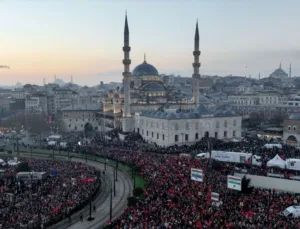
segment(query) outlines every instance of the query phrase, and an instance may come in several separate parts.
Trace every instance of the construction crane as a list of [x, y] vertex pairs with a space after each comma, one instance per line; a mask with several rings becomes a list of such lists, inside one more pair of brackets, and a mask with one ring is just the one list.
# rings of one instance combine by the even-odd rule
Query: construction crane
[[10, 69], [10, 67], [5, 65], [0, 65], [0, 68], [3, 68]]

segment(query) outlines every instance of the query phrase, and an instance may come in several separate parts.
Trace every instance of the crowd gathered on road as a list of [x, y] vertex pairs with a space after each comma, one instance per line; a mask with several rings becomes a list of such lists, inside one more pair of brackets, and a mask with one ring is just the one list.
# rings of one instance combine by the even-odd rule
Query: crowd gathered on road
[[[88, 148], [84, 148], [76, 143], [83, 136], [73, 137], [76, 144], [69, 144], [66, 151], [76, 152], [83, 151], [140, 168], [139, 173], [145, 180], [147, 184], [142, 197], [138, 199], [136, 206], [126, 208], [123, 215], [109, 223], [106, 228], [131, 229], [185, 229], [203, 229], [223, 229], [227, 228], [238, 229], [300, 229], [300, 219], [289, 215], [285, 216], [281, 214], [286, 208], [292, 205], [300, 205], [300, 196], [294, 193], [288, 193], [277, 190], [253, 188], [251, 193], [245, 193], [233, 190], [227, 189], [227, 176], [233, 173], [237, 166], [247, 166], [247, 172], [266, 176], [267, 171], [266, 162], [278, 154], [283, 158], [299, 158], [300, 151], [293, 147], [283, 145], [282, 149], [276, 148], [267, 149], [262, 146], [267, 142], [261, 140], [236, 142], [225, 142], [210, 138], [203, 139], [192, 146], [176, 146], [165, 148], [145, 143], [138, 134], [132, 134], [126, 137], [124, 141], [118, 140], [112, 131], [110, 140], [96, 137], [89, 141]], [[211, 167], [208, 159], [197, 160], [194, 156], [201, 152], [207, 152], [211, 146], [215, 150], [221, 150], [239, 152], [247, 152], [261, 156], [263, 163], [261, 167], [250, 165], [239, 165], [227, 163], [220, 163], [216, 169]], [[191, 181], [190, 177], [191, 168], [201, 168], [204, 173], [204, 182]], [[220, 200], [217, 204], [211, 200], [211, 192], [219, 193]], [[296, 172], [281, 170], [282, 174], [286, 172], [300, 174]], [[181, 156], [179, 154], [188, 154], [192, 157]]]
[[[6, 162], [2, 164], [3, 175], [0, 179], [0, 229], [19, 229], [24, 228], [28, 229], [45, 228], [69, 216], [83, 207], [88, 203], [90, 199], [99, 189], [101, 181], [99, 172], [93, 168], [81, 163], [77, 163], [65, 161], [17, 158], [21, 162], [14, 166], [8, 166]], [[26, 165], [31, 170], [29, 179], [17, 179], [16, 175], [20, 167]], [[32, 171], [37, 172], [45, 172], [46, 176], [41, 179], [33, 179], [32, 175]], [[15, 159], [7, 157], [0, 157], [5, 162]]]
[[[148, 182], [144, 192], [143, 198], [139, 199], [136, 206], [126, 208], [123, 215], [109, 224], [106, 228], [133, 228], [137, 229], [152, 228], [166, 229], [201, 228], [223, 229], [227, 228], [246, 229], [266, 229], [270, 228], [279, 229], [300, 229], [300, 220], [291, 216], [280, 215], [288, 206], [300, 204], [300, 197], [292, 193], [286, 193], [276, 190], [254, 188], [251, 194], [246, 194], [236, 191], [227, 188], [227, 175], [232, 173], [236, 165], [225, 164], [217, 169], [210, 169], [207, 159], [201, 160], [196, 160], [192, 157], [182, 157], [171, 152], [189, 153], [207, 150], [207, 139], [191, 147], [167, 149], [154, 149], [140, 148], [139, 136], [132, 136], [121, 144], [112, 142], [104, 147], [100, 143], [95, 153], [105, 157], [125, 163], [134, 165], [141, 168], [140, 175]], [[211, 139], [215, 149], [238, 151], [250, 151], [262, 156], [264, 160], [279, 154], [285, 157], [298, 156], [299, 150], [286, 146], [281, 149], [262, 149], [263, 142], [256, 142], [226, 143]], [[195, 182], [190, 179], [190, 168], [201, 168], [204, 172], [204, 182]], [[211, 201], [211, 192], [216, 192], [220, 194], [220, 201], [217, 205]]]

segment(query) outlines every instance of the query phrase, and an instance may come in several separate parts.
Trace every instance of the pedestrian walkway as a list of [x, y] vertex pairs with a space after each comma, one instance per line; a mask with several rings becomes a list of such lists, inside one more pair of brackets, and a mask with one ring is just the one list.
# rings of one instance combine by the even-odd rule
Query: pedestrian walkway
[[[116, 181], [116, 196], [114, 196], [114, 192], [113, 183], [112, 184], [112, 198], [113, 196], [112, 203], [112, 218], [115, 218], [119, 216], [123, 213], [123, 209], [127, 206], [127, 198], [131, 195], [133, 187], [130, 175], [126, 175], [124, 172], [118, 171], [118, 181]], [[100, 206], [96, 206], [96, 212], [94, 212], [92, 207], [92, 217], [94, 217], [94, 221], [88, 221], [89, 214], [84, 215], [83, 222], [80, 221], [69, 227], [69, 229], [98, 229], [103, 227], [110, 218], [110, 194]], [[104, 170], [104, 164], [99, 163], [92, 161], [88, 161], [88, 164], [97, 168], [97, 169]], [[113, 167], [107, 166], [105, 176], [110, 176], [113, 182]], [[71, 161], [81, 162], [85, 163], [85, 160], [75, 158]]]

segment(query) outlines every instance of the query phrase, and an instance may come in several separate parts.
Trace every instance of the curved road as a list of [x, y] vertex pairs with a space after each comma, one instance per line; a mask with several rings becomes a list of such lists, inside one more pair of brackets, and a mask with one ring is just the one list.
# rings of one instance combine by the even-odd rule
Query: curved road
[[[96, 212], [92, 212], [92, 216], [94, 217], [94, 221], [88, 221], [87, 219], [89, 215], [89, 205], [84, 208], [80, 211], [72, 215], [70, 223], [68, 219], [63, 220], [52, 226], [48, 229], [63, 229], [67, 228], [72, 229], [97, 229], [101, 228], [106, 225], [106, 221], [110, 219], [110, 198], [111, 190], [113, 190], [113, 173], [114, 167], [107, 165], [106, 167], [105, 176], [102, 176], [102, 184], [101, 189], [99, 194], [93, 202], [96, 207]], [[113, 219], [119, 216], [123, 213], [123, 209], [127, 206], [127, 198], [132, 194], [133, 186], [132, 181], [130, 175], [126, 173], [119, 170], [118, 173], [118, 181], [116, 181], [116, 194], [114, 197], [114, 191], [112, 194], [113, 198], [112, 203], [112, 217]], [[98, 170], [103, 171], [104, 169], [104, 164], [97, 162], [88, 160], [87, 164], [85, 159], [76, 158], [72, 157], [71, 161], [84, 163], [94, 167]], [[32, 156], [35, 157], [49, 159], [49, 154], [45, 154], [33, 153]], [[55, 155], [55, 160], [66, 160], [69, 158], [66, 156], [59, 156]], [[30, 153], [22, 153], [20, 156], [26, 157], [27, 155], [30, 157]], [[83, 222], [80, 221], [80, 213], [82, 213], [84, 217]]]

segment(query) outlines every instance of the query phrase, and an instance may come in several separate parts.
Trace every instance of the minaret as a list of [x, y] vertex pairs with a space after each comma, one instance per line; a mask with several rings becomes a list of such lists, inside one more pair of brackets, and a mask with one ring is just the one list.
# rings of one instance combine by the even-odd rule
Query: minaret
[[133, 128], [133, 123], [131, 123], [132, 118], [131, 120], [130, 101], [130, 80], [131, 76], [130, 67], [131, 62], [129, 54], [131, 49], [129, 45], [129, 30], [127, 16], [127, 12], [125, 18], [124, 39], [124, 45], [123, 49], [124, 55], [123, 63], [124, 67], [123, 77], [124, 97], [124, 104], [123, 117], [122, 126], [123, 132], [128, 132], [132, 130]]
[[197, 19], [196, 28], [194, 42], [194, 53], [193, 51], [194, 58], [193, 69], [194, 67], [194, 72], [192, 76], [193, 80], [193, 84], [192, 88], [193, 94], [193, 100], [196, 106], [199, 102], [199, 85], [200, 77], [199, 70], [201, 63], [200, 65], [199, 58], [201, 53], [199, 49], [199, 34], [198, 25], [198, 21]]
[[260, 71], [258, 76], [259, 82], [260, 80]]
[[291, 62], [290, 64], [289, 73], [289, 77], [291, 77]]
[[281, 63], [280, 61], [279, 69], [281, 69]]

